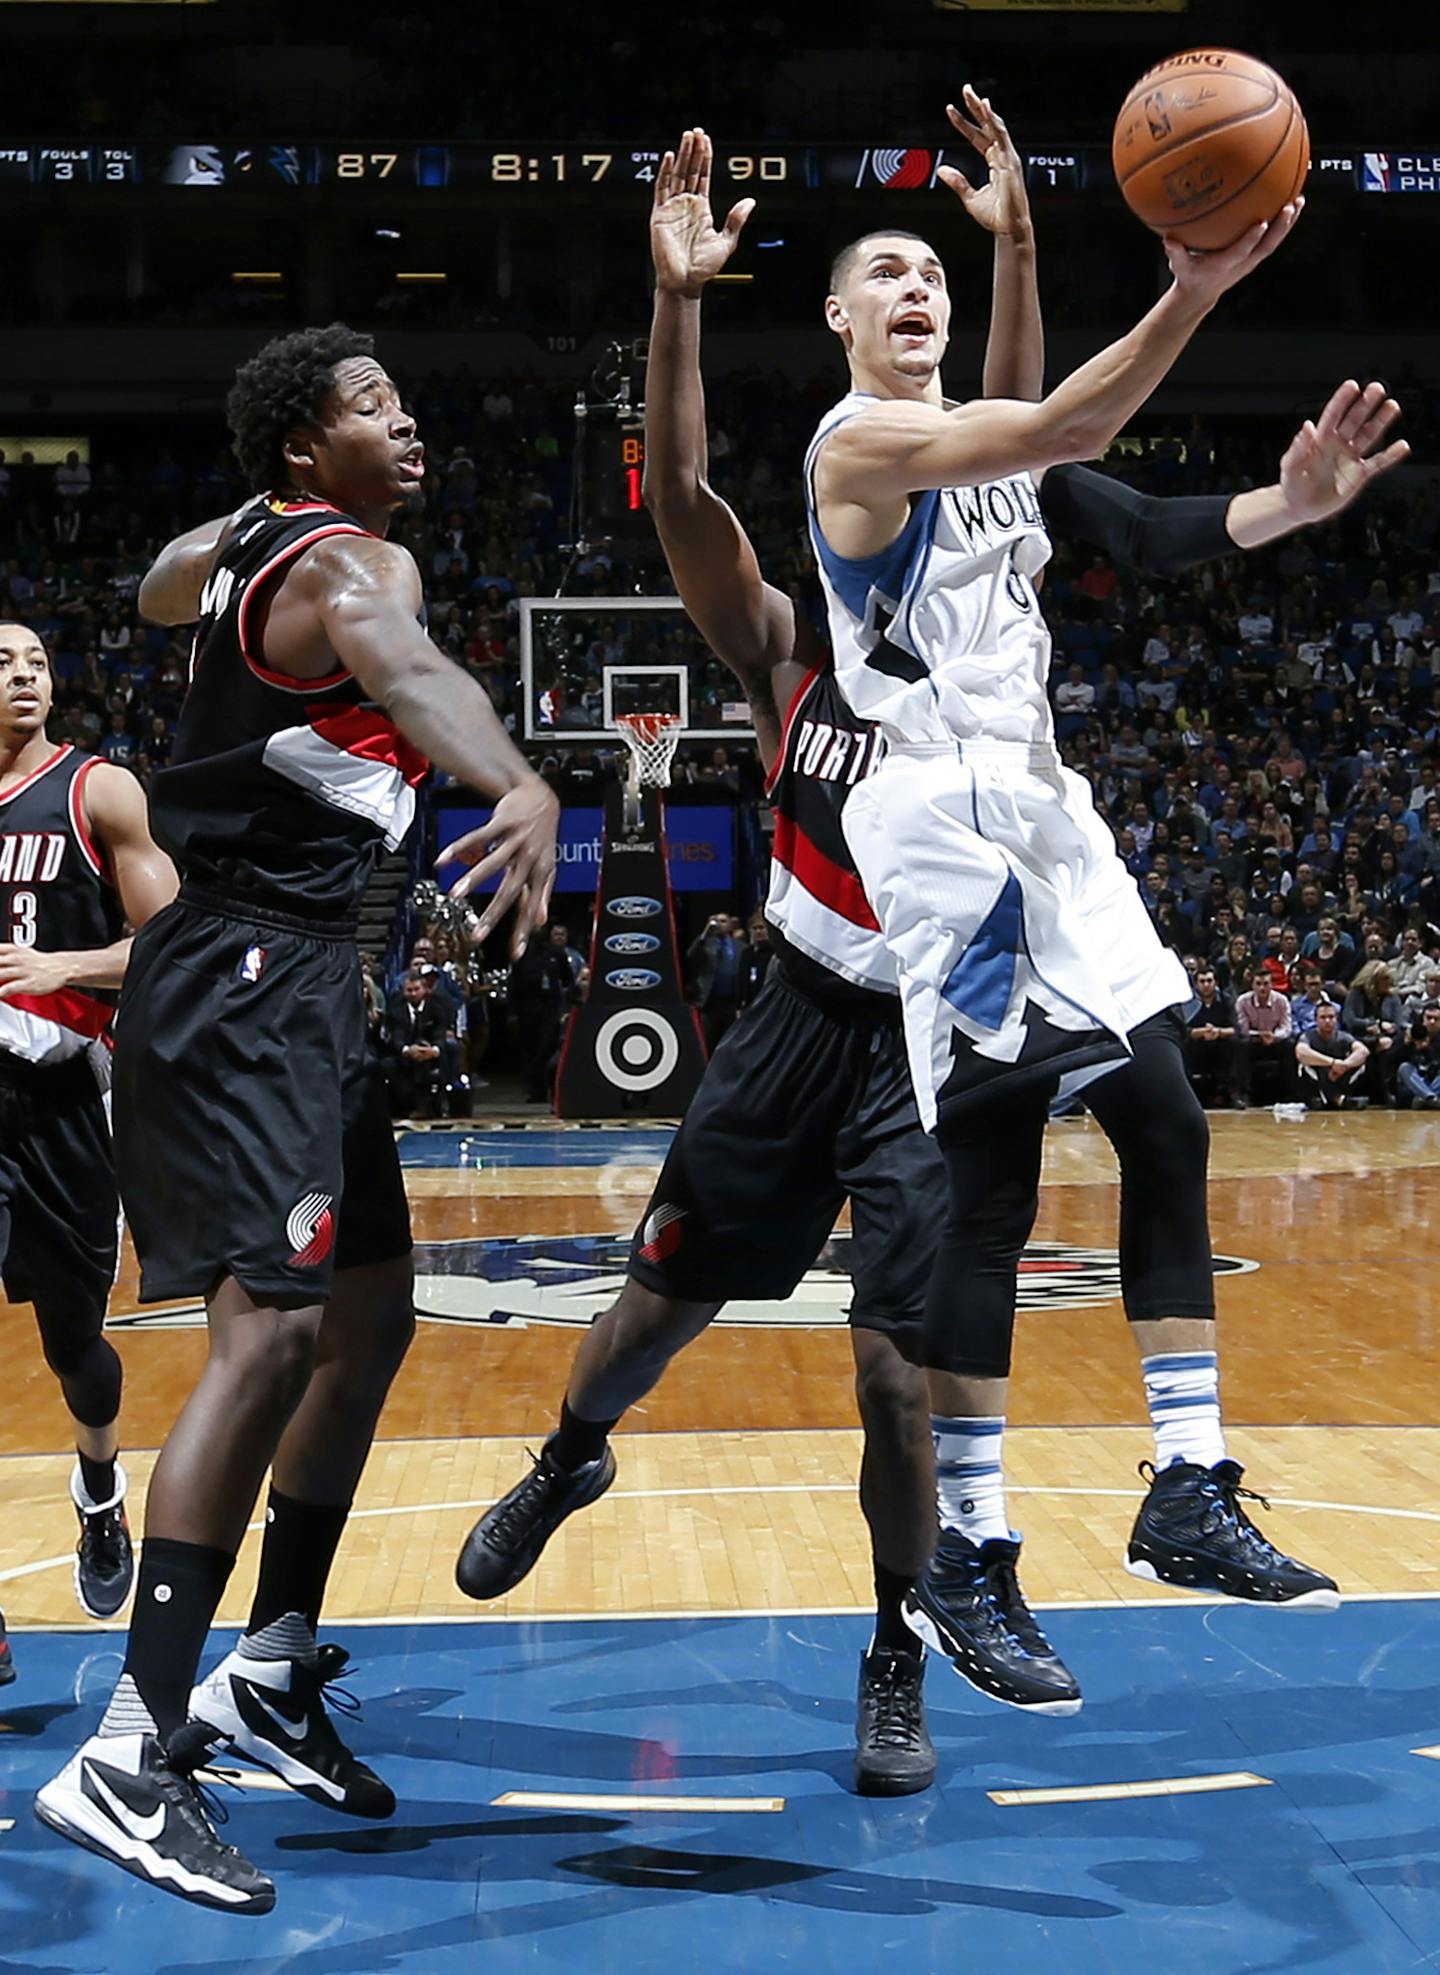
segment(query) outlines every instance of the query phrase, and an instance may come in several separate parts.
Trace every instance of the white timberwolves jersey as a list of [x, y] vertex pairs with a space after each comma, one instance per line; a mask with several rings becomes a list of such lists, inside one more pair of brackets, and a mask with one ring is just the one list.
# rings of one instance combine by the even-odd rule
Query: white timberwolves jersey
[[836, 674], [846, 698], [857, 713], [880, 723], [892, 741], [931, 742], [951, 739], [1050, 744], [1054, 731], [1046, 692], [1052, 646], [1033, 583], [1051, 553], [1035, 483], [1029, 474], [915, 495], [910, 518], [897, 540], [875, 556], [856, 560], [838, 555], [823, 538], [814, 497], [813, 468], [821, 445], [836, 428], [878, 400], [853, 391], [824, 416], [805, 457], [806, 508], [828, 608]]

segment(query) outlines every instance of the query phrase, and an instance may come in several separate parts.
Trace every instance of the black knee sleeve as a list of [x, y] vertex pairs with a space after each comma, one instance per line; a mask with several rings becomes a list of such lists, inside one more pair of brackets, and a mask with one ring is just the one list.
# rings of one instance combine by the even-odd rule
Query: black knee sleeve
[[1209, 1130], [1205, 1115], [1184, 1072], [1183, 1025], [1168, 1011], [1143, 1024], [1132, 1035], [1133, 1061], [1096, 1082], [1085, 1096], [1116, 1152], [1121, 1170], [1120, 1261], [1126, 1315], [1133, 1322], [1167, 1318], [1214, 1319], [1215, 1307], [1207, 1202]]
[[1015, 1311], [1017, 1267], [1036, 1215], [1046, 1109], [1045, 1099], [1028, 1096], [986, 1114], [983, 1123], [948, 1133], [943, 1143], [950, 1195], [947, 1220], [927, 1295], [924, 1329], [925, 1364], [960, 1376], [1002, 1378], [1010, 1372]]
[[37, 1302], [36, 1311], [45, 1360], [61, 1383], [68, 1410], [85, 1427], [97, 1429], [110, 1425], [118, 1416], [122, 1384], [121, 1360], [102, 1332], [103, 1312], [86, 1312], [78, 1316], [72, 1309], [61, 1313]]

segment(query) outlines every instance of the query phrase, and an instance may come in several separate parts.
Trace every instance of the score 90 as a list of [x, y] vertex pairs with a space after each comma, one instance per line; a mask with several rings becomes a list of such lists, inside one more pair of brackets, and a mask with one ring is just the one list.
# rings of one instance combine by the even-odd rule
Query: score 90
[[788, 159], [782, 155], [761, 156], [750, 154], [731, 154], [724, 159], [724, 168], [731, 179], [738, 183], [754, 178], [771, 183], [785, 182], [788, 176]]

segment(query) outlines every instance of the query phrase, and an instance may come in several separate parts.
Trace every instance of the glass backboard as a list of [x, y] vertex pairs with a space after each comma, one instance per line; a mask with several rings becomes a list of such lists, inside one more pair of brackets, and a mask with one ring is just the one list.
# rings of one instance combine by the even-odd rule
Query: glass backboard
[[753, 738], [750, 710], [736, 677], [717, 659], [675, 599], [629, 597], [523, 598], [520, 625], [524, 736], [527, 740], [589, 745], [610, 731], [614, 713], [645, 711], [679, 712], [685, 720], [682, 739], [735, 741]]

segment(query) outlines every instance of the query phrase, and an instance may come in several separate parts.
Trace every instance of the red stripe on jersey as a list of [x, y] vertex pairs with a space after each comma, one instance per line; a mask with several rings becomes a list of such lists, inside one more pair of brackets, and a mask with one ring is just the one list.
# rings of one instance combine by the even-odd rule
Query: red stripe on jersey
[[301, 679], [267, 669], [252, 653], [247, 632], [248, 612], [263, 586], [286, 564], [319, 541], [342, 535], [375, 539], [353, 522], [321, 528], [284, 548], [248, 580], [240, 600], [237, 613], [237, 638], [245, 664], [266, 683], [297, 694], [326, 690], [352, 677], [345, 668], [315, 679]]
[[764, 791], [767, 796], [771, 794], [784, 765], [791, 729], [801, 704], [821, 674], [823, 667], [815, 667], [806, 674], [793, 696], [783, 720], [779, 749], [775, 759], [765, 779]]
[[321, 708], [320, 717], [310, 720], [311, 730], [329, 743], [359, 758], [378, 762], [397, 768], [410, 786], [416, 786], [429, 771], [429, 761], [399, 734], [393, 723], [379, 710], [359, 706], [332, 712]]
[[787, 814], [777, 814], [773, 843], [773, 856], [811, 895], [836, 914], [866, 931], [879, 932], [879, 923], [869, 905], [858, 877], [853, 871], [847, 871], [824, 854]]
[[73, 833], [83, 856], [95, 874], [106, 882], [110, 882], [99, 848], [93, 841], [86, 823], [81, 792], [83, 783], [99, 762], [98, 757], [85, 762], [78, 770], [72, 780], [68, 794], [68, 809]]
[[93, 1038], [99, 1037], [109, 1025], [115, 1012], [113, 1007], [75, 989], [66, 989], [43, 995], [13, 994], [6, 997], [8, 1006], [53, 1022], [71, 1032]]
[[0, 805], [7, 804], [71, 754], [74, 750], [71, 744], [60, 744], [54, 753], [40, 766], [11, 788], [0, 794]]

